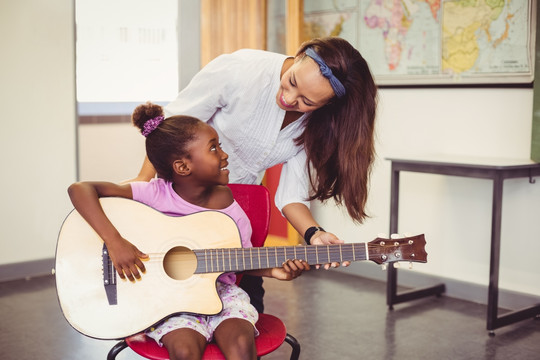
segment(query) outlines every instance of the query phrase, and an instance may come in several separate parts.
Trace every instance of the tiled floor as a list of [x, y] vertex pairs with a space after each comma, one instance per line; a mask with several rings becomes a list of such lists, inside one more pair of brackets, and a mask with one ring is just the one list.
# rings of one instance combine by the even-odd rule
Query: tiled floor
[[[486, 306], [444, 297], [438, 298], [433, 297], [398, 305], [390, 312], [385, 305], [385, 284], [335, 271], [318, 270], [309, 272], [292, 282], [282, 282], [275, 280], [266, 280], [266, 312], [279, 316], [284, 320], [290, 333], [298, 339], [302, 347], [300, 359], [478, 359], [525, 360], [540, 359], [540, 319], [530, 319], [497, 330], [494, 337], [488, 336], [485, 326]], [[63, 317], [57, 301], [53, 277], [41, 277], [32, 279], [0, 283], [0, 359], [10, 360], [21, 359], [59, 360], [64, 359], [105, 359], [109, 349], [116, 342], [98, 340], [85, 337], [72, 329]], [[290, 348], [285, 343], [279, 350], [263, 358], [269, 360], [288, 359]], [[119, 355], [118, 359], [142, 359], [127, 348]]]

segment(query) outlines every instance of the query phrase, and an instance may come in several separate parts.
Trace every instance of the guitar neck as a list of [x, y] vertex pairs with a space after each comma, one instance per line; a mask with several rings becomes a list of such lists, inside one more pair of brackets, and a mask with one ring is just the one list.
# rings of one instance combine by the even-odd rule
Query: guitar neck
[[366, 243], [354, 243], [350, 244], [319, 245], [299, 246], [265, 247], [208, 249], [193, 250], [197, 258], [197, 267], [195, 273], [234, 272], [279, 267], [286, 261], [292, 259], [302, 260], [311, 265], [348, 261], [359, 261], [368, 260], [366, 249]]

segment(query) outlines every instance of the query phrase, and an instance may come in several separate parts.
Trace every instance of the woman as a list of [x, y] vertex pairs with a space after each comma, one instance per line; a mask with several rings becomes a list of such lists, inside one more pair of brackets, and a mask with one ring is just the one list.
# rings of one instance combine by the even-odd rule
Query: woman
[[[284, 164], [275, 200], [277, 207], [308, 244], [329, 244], [342, 242], [334, 234], [324, 231], [314, 219], [309, 208], [309, 200], [325, 201], [332, 198], [339, 204], [345, 206], [351, 218], [360, 224], [367, 216], [365, 210], [369, 177], [374, 156], [374, 126], [377, 97], [377, 89], [367, 63], [356, 49], [344, 39], [331, 37], [310, 40], [302, 45], [294, 58], [264, 51], [243, 49], [229, 55], [221, 55], [205, 66], [165, 109], [166, 117], [179, 114], [193, 116], [207, 122], [215, 128], [229, 156], [230, 183], [260, 183], [265, 170], [277, 164]], [[137, 180], [148, 180], [155, 176], [155, 171], [146, 160]], [[257, 307], [262, 312], [262, 304]]]

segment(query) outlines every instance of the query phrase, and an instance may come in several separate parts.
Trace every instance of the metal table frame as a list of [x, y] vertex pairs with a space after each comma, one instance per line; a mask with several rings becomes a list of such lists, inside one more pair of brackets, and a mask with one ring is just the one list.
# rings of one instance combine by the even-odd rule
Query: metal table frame
[[[469, 159], [459, 161], [435, 159], [424, 160], [414, 159], [387, 158], [391, 163], [391, 193], [390, 216], [390, 234], [398, 233], [399, 188], [400, 172], [404, 171], [413, 172], [489, 179], [493, 181], [490, 264], [487, 311], [487, 329], [490, 335], [494, 335], [494, 330], [513, 323], [540, 315], [540, 304], [507, 313], [503, 315], [498, 316], [498, 306], [500, 250], [503, 190], [504, 179], [517, 178], [529, 178], [530, 184], [535, 182], [533, 177], [540, 176], [540, 164], [527, 160], [517, 161], [513, 160], [493, 161], [470, 161]], [[387, 282], [387, 304], [391, 310], [394, 304], [400, 303], [432, 295], [440, 296], [445, 290], [445, 285], [441, 284], [421, 289], [415, 289], [397, 294], [397, 270], [391, 265], [388, 269]]]

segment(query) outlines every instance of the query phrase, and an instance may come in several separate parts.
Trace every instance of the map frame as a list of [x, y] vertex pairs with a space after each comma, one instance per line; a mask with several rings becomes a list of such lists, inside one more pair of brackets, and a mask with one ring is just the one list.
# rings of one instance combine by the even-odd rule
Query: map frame
[[[304, 3], [304, 34], [307, 39], [322, 36], [341, 36], [353, 44], [368, 61], [377, 84], [382, 87], [419, 86], [445, 87], [450, 86], [471, 86], [498, 85], [532, 86], [534, 78], [537, 13], [538, 6], [536, 0], [526, 0], [522, 7], [528, 10], [526, 28], [519, 31], [528, 35], [519, 46], [526, 44], [527, 49], [516, 58], [504, 58], [498, 66], [503, 69], [496, 72], [487, 72], [484, 67], [477, 73], [468, 69], [460, 73], [444, 73], [443, 62], [449, 58], [443, 58], [444, 44], [443, 36], [444, 6], [457, 1], [440, 0], [437, 16], [433, 10], [433, 17], [437, 17], [439, 33], [431, 36], [431, 46], [435, 37], [436, 45], [425, 52], [430, 58], [424, 67], [413, 61], [407, 71], [417, 71], [417, 74], [404, 74], [404, 60], [406, 50], [426, 47], [426, 40], [422, 44], [413, 42], [418, 39], [409, 34], [409, 38], [405, 40], [407, 47], [403, 47], [403, 57], [393, 64], [402, 67], [393, 74], [389, 74], [393, 69], [382, 69], [386, 64], [389, 68], [391, 64], [385, 42], [389, 39], [383, 37], [381, 32], [389, 30], [383, 22], [388, 14], [388, 8], [379, 5], [378, 11], [386, 11], [386, 14], [381, 13], [381, 22], [367, 29], [368, 13], [368, 5], [382, 3], [382, 0], [316, 0]], [[417, 4], [427, 5], [430, 1], [401, 0], [404, 13]], [[512, 67], [512, 62], [516, 63], [516, 71], [505, 71], [503, 62], [509, 63], [508, 67]], [[380, 59], [386, 56], [387, 62], [384, 66]], [[478, 48], [484, 39], [479, 35]], [[380, 36], [377, 32], [381, 33], [379, 40], [371, 40]], [[411, 19], [403, 16], [402, 21]], [[484, 41], [483, 46], [492, 44]], [[505, 0], [504, 7], [509, 6]]]

